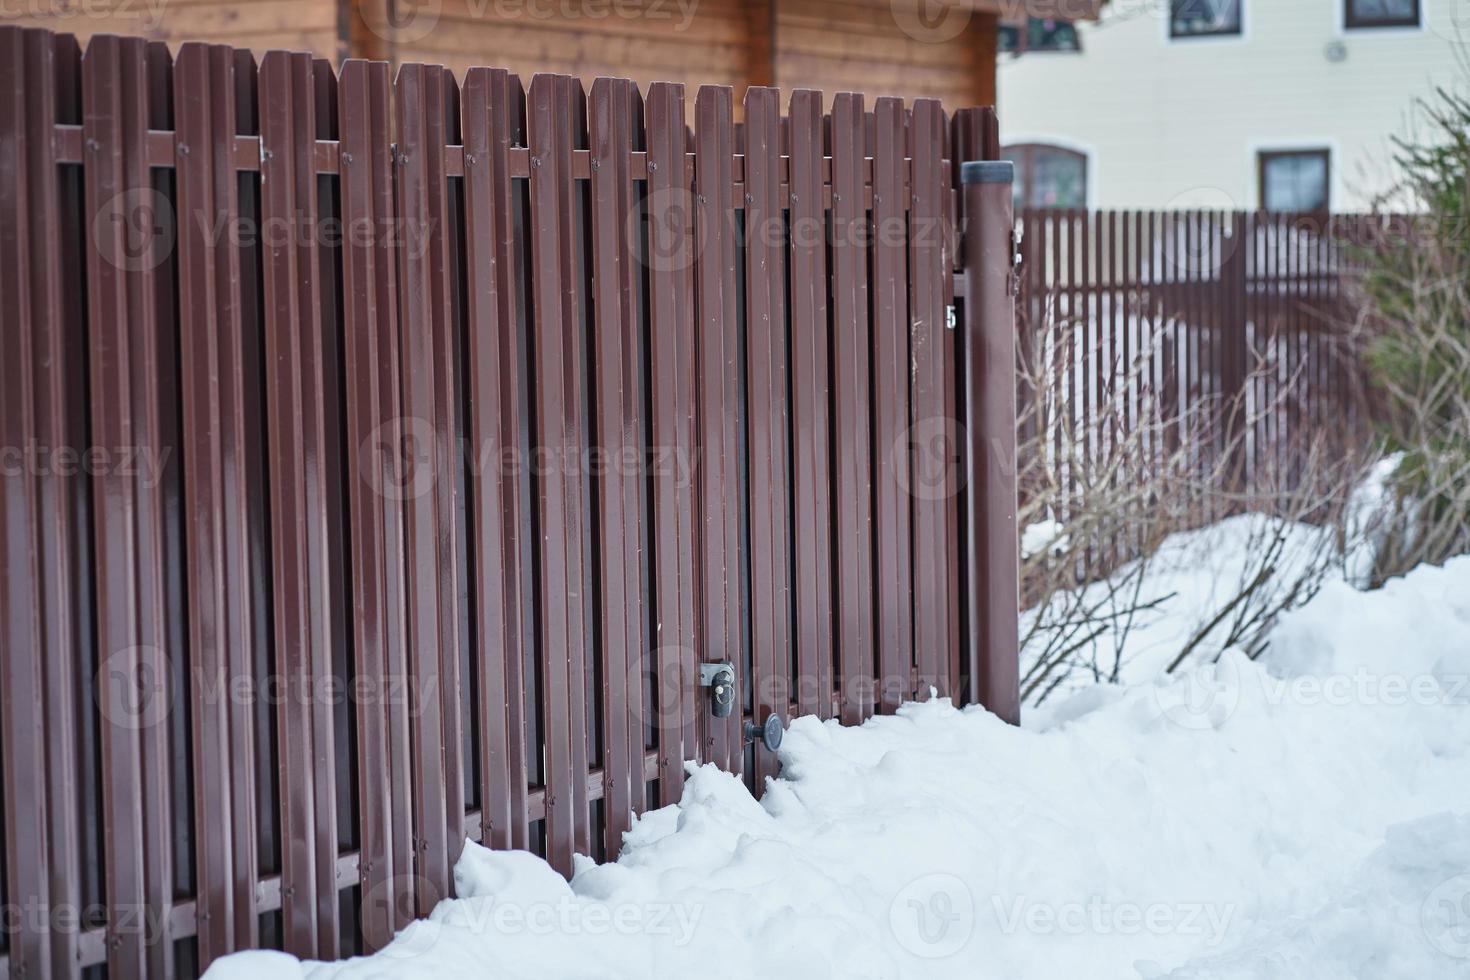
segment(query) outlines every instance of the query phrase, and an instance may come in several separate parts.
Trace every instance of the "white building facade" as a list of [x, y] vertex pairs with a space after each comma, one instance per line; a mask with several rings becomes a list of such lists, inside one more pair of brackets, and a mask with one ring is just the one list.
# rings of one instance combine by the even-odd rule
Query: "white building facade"
[[1018, 164], [1019, 193], [1025, 205], [1108, 208], [1200, 207], [1293, 210], [1362, 211], [1394, 183], [1391, 137], [1415, 131], [1413, 101], [1438, 87], [1470, 91], [1470, 0], [1111, 0], [1098, 22], [1077, 25], [1081, 52], [1029, 50], [1017, 57], [1002, 54], [997, 75], [1002, 141]]

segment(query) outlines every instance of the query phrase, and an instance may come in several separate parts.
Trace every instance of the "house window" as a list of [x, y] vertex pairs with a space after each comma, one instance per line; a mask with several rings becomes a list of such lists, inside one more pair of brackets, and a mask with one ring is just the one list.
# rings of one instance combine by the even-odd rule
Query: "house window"
[[1239, 36], [1242, 32], [1242, 0], [1170, 0], [1170, 37], [1175, 38], [1188, 38], [1218, 36]]
[[1348, 29], [1392, 27], [1417, 27], [1420, 23], [1420, 0], [1345, 0], [1345, 25]]
[[1330, 157], [1327, 149], [1262, 152], [1259, 156], [1260, 201], [1264, 210], [1290, 212], [1319, 212], [1328, 210], [1329, 192]]
[[1087, 206], [1087, 157], [1083, 154], [1057, 146], [1042, 144], [1020, 144], [1004, 148], [1001, 157], [1012, 161], [1016, 167], [1015, 202], [1017, 208], [1043, 208], [1082, 209]]
[[1081, 41], [1073, 22], [1052, 18], [1029, 17], [1022, 22], [999, 24], [998, 40], [1000, 52], [1018, 55], [1028, 52], [1048, 51], [1081, 52]]

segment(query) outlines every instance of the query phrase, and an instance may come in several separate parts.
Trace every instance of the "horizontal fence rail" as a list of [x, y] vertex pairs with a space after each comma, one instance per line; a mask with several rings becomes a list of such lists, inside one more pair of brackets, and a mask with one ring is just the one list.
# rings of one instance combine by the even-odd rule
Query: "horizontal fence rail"
[[1200, 523], [1217, 518], [1232, 508], [1293, 490], [1302, 452], [1316, 439], [1341, 448], [1363, 441], [1375, 411], [1350, 336], [1354, 318], [1346, 285], [1360, 272], [1366, 251], [1409, 233], [1409, 219], [1400, 216], [1201, 211], [1081, 211], [1036, 209], [1019, 214], [1023, 260], [1018, 301], [1022, 496], [1060, 486], [1046, 501], [1061, 522], [1105, 470], [1109, 447], [1127, 443], [1141, 466], [1183, 460], [1194, 476], [1185, 481]]
[[[1014, 459], [976, 463], [967, 455], [1016, 425], [1008, 399], [979, 400], [980, 327], [1012, 337], [1010, 317], [964, 316], [964, 296], [1009, 263], [966, 266], [960, 232], [1010, 252], [1010, 214], [966, 215], [957, 162], [997, 157], [994, 112], [841, 94], [825, 112], [821, 93], [749, 89], [738, 122], [730, 89], [700, 88], [689, 129], [682, 86], [538, 75], [528, 84], [501, 70], [347, 62], [190, 43], [177, 52], [139, 38], [93, 37], [84, 54], [71, 36], [0, 27], [0, 420], [4, 451], [4, 662], [0, 674], [3, 846], [1, 964], [14, 977], [186, 978], [230, 950], [265, 946], [320, 959], [373, 950], [448, 893], [463, 840], [535, 851], [569, 874], [574, 853], [613, 859], [634, 813], [680, 800], [686, 760], [714, 762], [760, 790], [777, 759], [747, 740], [744, 723], [804, 713], [854, 722], [932, 692], [1014, 713], [1014, 638], [973, 620], [1014, 606]], [[726, 660], [736, 669], [736, 710], [714, 718], [698, 665]]]

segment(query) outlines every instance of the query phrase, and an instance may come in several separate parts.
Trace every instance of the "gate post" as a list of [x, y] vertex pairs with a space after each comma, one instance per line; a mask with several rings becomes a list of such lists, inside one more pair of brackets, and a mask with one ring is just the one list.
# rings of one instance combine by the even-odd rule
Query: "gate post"
[[1006, 161], [973, 161], [962, 164], [963, 218], [963, 265], [965, 280], [965, 414], [968, 476], [967, 559], [970, 701], [981, 704], [1008, 723], [1019, 724], [1019, 545], [1017, 520], [1015, 276], [1014, 267], [1013, 163]]
[[[1248, 465], [1246, 437], [1249, 420], [1247, 400], [1247, 387], [1250, 377], [1248, 324], [1250, 319], [1248, 250], [1253, 244], [1248, 235], [1247, 212], [1234, 211], [1224, 214], [1223, 219], [1230, 232], [1230, 245], [1223, 249], [1218, 277], [1223, 295], [1220, 335], [1223, 343], [1222, 385], [1225, 402], [1220, 408], [1224, 415], [1225, 447], [1230, 456], [1226, 490], [1233, 495], [1243, 494], [1247, 488]], [[1237, 503], [1229, 512], [1244, 509]]]

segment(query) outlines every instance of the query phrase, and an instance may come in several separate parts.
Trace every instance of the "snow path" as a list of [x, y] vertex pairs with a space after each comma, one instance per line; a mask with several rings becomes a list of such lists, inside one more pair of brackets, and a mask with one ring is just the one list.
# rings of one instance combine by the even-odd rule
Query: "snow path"
[[570, 886], [532, 855], [468, 848], [457, 873], [461, 900], [445, 902], [376, 957], [339, 964], [301, 964], [281, 954], [245, 953], [217, 963], [208, 980], [450, 980], [511, 977], [751, 977], [1195, 978], [1470, 978], [1470, 601], [1470, 557], [1438, 569], [1425, 567], [1373, 594], [1334, 584], [1279, 626], [1267, 666], [1228, 653], [1220, 665], [1161, 683], [1088, 690], [1049, 715], [1065, 721], [1043, 731], [1009, 728], [979, 709], [956, 711], [946, 703], [914, 704], [856, 729], [799, 718], [783, 745], [784, 775], [757, 804], [736, 780], [710, 767], [695, 770], [680, 806], [648, 814], [634, 829], [619, 863], [582, 867]]

